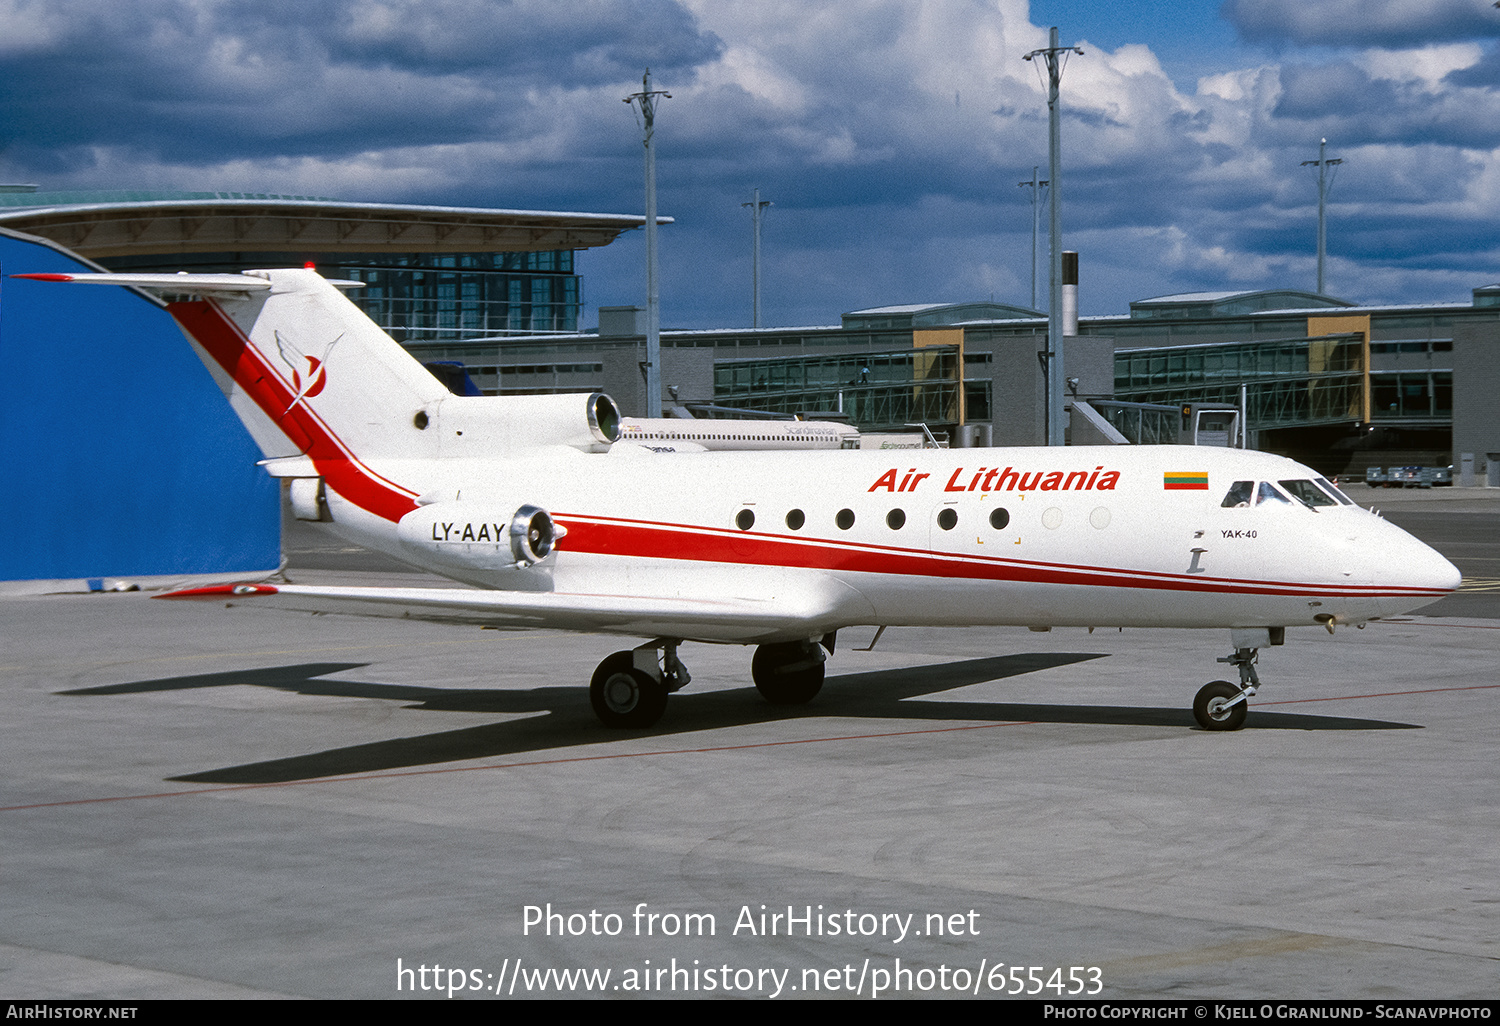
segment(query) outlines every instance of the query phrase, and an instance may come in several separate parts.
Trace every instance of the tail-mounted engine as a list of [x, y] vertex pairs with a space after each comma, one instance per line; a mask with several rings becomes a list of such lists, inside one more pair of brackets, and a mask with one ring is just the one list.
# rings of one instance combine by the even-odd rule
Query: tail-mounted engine
[[547, 446], [568, 446], [588, 452], [606, 450], [621, 434], [621, 414], [613, 399], [602, 393], [531, 396], [446, 396], [441, 402], [416, 411], [411, 422], [413, 431], [430, 436], [436, 444], [435, 454], [441, 458], [506, 458], [520, 456]]
[[548, 559], [566, 532], [544, 509], [527, 503], [509, 512], [500, 512], [507, 507], [477, 503], [441, 502], [422, 506], [403, 517], [396, 530], [402, 546], [426, 560], [453, 567], [489, 570], [531, 567]]
[[524, 568], [540, 562], [552, 552], [557, 541], [564, 532], [554, 522], [548, 513], [536, 506], [524, 505], [517, 510], [510, 524], [510, 550], [516, 566]]

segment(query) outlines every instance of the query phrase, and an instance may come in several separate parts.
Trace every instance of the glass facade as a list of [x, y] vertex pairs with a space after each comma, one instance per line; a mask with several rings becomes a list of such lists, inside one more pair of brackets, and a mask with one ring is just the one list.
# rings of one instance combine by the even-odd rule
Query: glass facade
[[1363, 421], [1364, 343], [1358, 334], [1314, 338], [1116, 351], [1115, 399], [1176, 405], [1192, 402], [1239, 403], [1241, 385], [1247, 386], [1248, 426], [1251, 431]]
[[113, 258], [104, 262], [113, 270], [159, 271], [236, 272], [249, 267], [300, 266], [311, 259], [325, 276], [366, 282], [365, 288], [349, 292], [351, 300], [399, 342], [577, 331], [583, 301], [581, 280], [574, 272], [573, 250], [519, 253], [394, 254], [217, 253]]
[[[779, 414], [842, 410], [862, 430], [901, 430], [908, 424], [950, 425], [964, 422], [960, 408], [961, 368], [957, 346], [934, 346], [916, 350], [787, 358], [718, 361], [714, 369], [716, 404]], [[989, 381], [969, 381], [963, 385], [965, 397], [971, 395], [989, 410]]]
[[1430, 420], [1445, 423], [1452, 419], [1452, 371], [1426, 372], [1371, 373], [1372, 420], [1378, 422]]
[[496, 363], [493, 353], [488, 363], [478, 363], [466, 366], [466, 371], [484, 395], [500, 395], [565, 394], [598, 391], [603, 389], [603, 364], [599, 362], [553, 363]]

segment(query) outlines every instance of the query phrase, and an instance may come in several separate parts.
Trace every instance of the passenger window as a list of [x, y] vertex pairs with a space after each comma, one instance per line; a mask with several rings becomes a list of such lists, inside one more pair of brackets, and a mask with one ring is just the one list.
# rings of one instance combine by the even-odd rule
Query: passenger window
[[845, 508], [838, 512], [835, 519], [836, 525], [842, 530], [848, 530], [855, 524], [855, 515], [852, 510]]
[[743, 531], [748, 531], [753, 527], [755, 520], [755, 514], [749, 509], [743, 509], [738, 512], [735, 520], [736, 526]]
[[996, 508], [991, 513], [989, 517], [989, 521], [992, 527], [997, 530], [1003, 529], [1008, 525], [1010, 517], [1008, 511], [1004, 508]]
[[900, 530], [904, 525], [906, 518], [904, 511], [900, 509], [892, 509], [888, 514], [886, 518], [886, 522], [889, 528], [893, 530]]
[[805, 522], [805, 514], [799, 509], [793, 509], [786, 514], [785, 521], [788, 528], [795, 531], [801, 529]]
[[1254, 496], [1255, 482], [1251, 481], [1238, 481], [1233, 483], [1221, 504], [1221, 508], [1242, 508], [1250, 506]]
[[1331, 506], [1336, 505], [1336, 501], [1319, 488], [1311, 480], [1289, 480], [1279, 482], [1282, 488], [1304, 505], [1311, 509], [1315, 509], [1321, 506]]
[[958, 518], [956, 511], [950, 507], [946, 507], [938, 513], [937, 521], [940, 528], [946, 531], [951, 530], [956, 526]]
[[1267, 503], [1277, 503], [1290, 505], [1290, 501], [1268, 482], [1260, 482], [1255, 501], [1257, 507]]

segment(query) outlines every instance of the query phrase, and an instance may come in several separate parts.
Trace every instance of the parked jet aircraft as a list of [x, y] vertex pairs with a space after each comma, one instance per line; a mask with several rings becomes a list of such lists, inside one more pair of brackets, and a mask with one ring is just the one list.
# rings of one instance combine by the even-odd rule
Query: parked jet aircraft
[[164, 597], [232, 598], [299, 609], [613, 633], [651, 639], [604, 659], [591, 679], [591, 703], [604, 724], [649, 727], [690, 677], [677, 652], [683, 641], [757, 644], [750, 671], [756, 686], [771, 703], [806, 703], [818, 693], [838, 630], [859, 625], [980, 625], [1229, 628], [1239, 682], [1212, 681], [1197, 694], [1193, 713], [1206, 730], [1238, 729], [1258, 685], [1256, 651], [1281, 642], [1287, 626], [1355, 624], [1408, 611], [1456, 590], [1461, 575], [1443, 556], [1350, 500], [1312, 470], [1281, 457], [1237, 450], [1193, 447], [1013, 448], [884, 452], [720, 452], [684, 458], [618, 445], [620, 413], [603, 394], [495, 398], [454, 396], [340, 293], [312, 269], [287, 269], [223, 275], [35, 274], [15, 277], [138, 286], [176, 296], [167, 305], [260, 446], [270, 474], [285, 479], [294, 513], [332, 533], [471, 586], [438, 589], [249, 584], [189, 590]]
[[659, 452], [745, 451], [768, 450], [812, 451], [822, 449], [860, 449], [860, 433], [850, 425], [831, 421], [661, 418], [653, 419], [623, 417], [620, 423], [620, 443], [641, 445]]

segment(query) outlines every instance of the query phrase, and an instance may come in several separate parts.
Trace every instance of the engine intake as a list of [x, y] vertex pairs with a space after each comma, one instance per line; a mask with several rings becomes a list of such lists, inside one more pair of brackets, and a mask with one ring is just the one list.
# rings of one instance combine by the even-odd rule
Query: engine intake
[[524, 505], [518, 509], [511, 522], [509, 532], [510, 548], [517, 566], [524, 568], [540, 562], [551, 553], [557, 541], [566, 532], [558, 527], [547, 512], [533, 505]]

